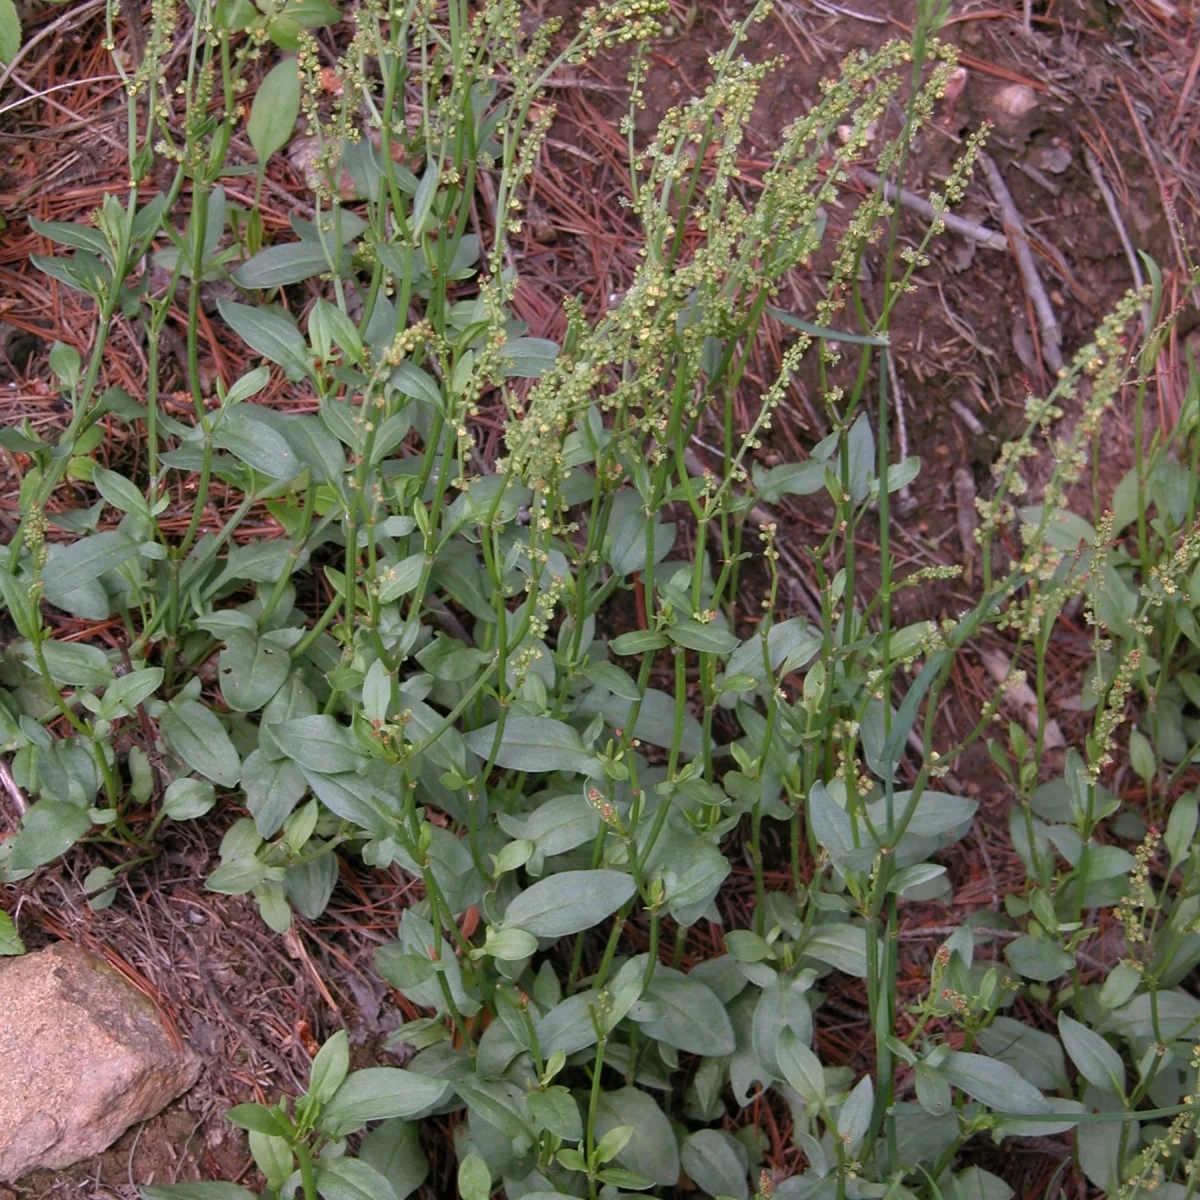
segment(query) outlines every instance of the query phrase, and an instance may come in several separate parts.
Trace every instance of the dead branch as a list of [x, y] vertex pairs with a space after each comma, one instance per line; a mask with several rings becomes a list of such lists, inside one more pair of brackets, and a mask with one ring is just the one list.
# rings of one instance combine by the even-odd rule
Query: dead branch
[[1023, 220], [996, 164], [990, 156], [981, 151], [979, 158], [1009, 238], [1025, 288], [1035, 313], [1041, 338], [1042, 359], [1056, 376], [1063, 366], [1061, 331], [1050, 301], [1035, 264]]

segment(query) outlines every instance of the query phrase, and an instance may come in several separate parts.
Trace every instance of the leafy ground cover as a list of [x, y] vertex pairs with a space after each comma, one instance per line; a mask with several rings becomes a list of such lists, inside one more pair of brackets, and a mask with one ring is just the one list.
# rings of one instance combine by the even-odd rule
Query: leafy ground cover
[[[130, 187], [107, 195], [90, 221], [28, 220], [43, 246], [31, 268], [86, 300], [89, 336], [47, 349], [58, 423], [12, 422], [0, 436], [21, 482], [0, 576], [8, 628], [0, 709], [14, 832], [0, 844], [4, 883], [30, 897], [63, 859], [82, 865], [69, 901], [101, 918], [191, 838], [220, 837], [202, 888], [253, 903], [263, 945], [283, 944], [315, 977], [302, 932], [326, 922], [338, 883], [362, 898], [374, 954], [358, 986], [404, 1016], [371, 1063], [356, 1062], [339, 1021], [286, 1034], [312, 1064], [230, 1110], [258, 1174], [202, 1166], [198, 1183], [147, 1181], [143, 1197], [317, 1196], [506, 1195], [1008, 1196], [1013, 1191], [980, 1147], [1030, 1145], [1058, 1164], [1045, 1189], [1190, 1196], [1196, 1110], [1197, 818], [1200, 376], [1177, 350], [1191, 275], [1136, 258], [1143, 283], [1100, 314], [1059, 371], [1035, 339], [1032, 381], [963, 518], [962, 561], [912, 566], [896, 511], [931, 468], [904, 450], [893, 328], [930, 265], [943, 207], [967, 195], [985, 135], [963, 137], [916, 238], [882, 187], [861, 189], [852, 170], [869, 150], [880, 177], [903, 180], [963, 77], [940, 9], [919, 5], [904, 38], [852, 55], [765, 153], [748, 134], [779, 63], [757, 54], [769, 5], [741, 10], [706, 88], [646, 123], [652, 65], [667, 23], [696, 18], [641, 0], [534, 24], [519, 4], [361, 4], [345, 21], [331, 4], [155, 5], [135, 56], [118, 48], [119, 13], [105, 9]], [[598, 308], [567, 298], [556, 322], [531, 327], [519, 239], [539, 226], [542, 152], [556, 131], [546, 89], [599, 60], [628, 72], [629, 109], [619, 127], [632, 269]], [[992, 763], [1009, 866], [986, 904], [956, 906], [948, 865], [984, 815], [960, 771], [975, 751]], [[1006, 651], [978, 703], [950, 715], [961, 661], [997, 635]], [[287, 151], [307, 197], [285, 226], [263, 220], [273, 164]], [[1064, 630], [1082, 646], [1066, 740], [1050, 708]], [[1130, 412], [1132, 467], [1110, 479], [1105, 454], [1114, 406]], [[850, 993], [863, 1039], [846, 1055], [821, 1030]], [[788, 457], [795, 383], [805, 377], [816, 439]], [[907, 620], [906, 601], [954, 585], [954, 610]], [[109, 368], [126, 338], [144, 364], [133, 380]], [[905, 914], [951, 913], [917, 945]], [[793, 290], [819, 263], [820, 299], [801, 308]], [[384, 929], [365, 890], [383, 880], [392, 913]], [[796, 501], [813, 523], [781, 528], [776, 509]]]

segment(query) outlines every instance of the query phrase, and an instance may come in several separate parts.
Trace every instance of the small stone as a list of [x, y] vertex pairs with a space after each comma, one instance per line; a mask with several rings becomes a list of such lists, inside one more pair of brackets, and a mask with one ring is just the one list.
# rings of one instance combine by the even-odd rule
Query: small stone
[[947, 105], [952, 107], [963, 93], [968, 79], [968, 72], [965, 67], [959, 66], [949, 75], [944, 91], [943, 98]]
[[0, 961], [0, 1085], [0, 1181], [11, 1181], [37, 1168], [59, 1169], [106, 1150], [130, 1125], [149, 1118], [193, 1085], [201, 1070], [201, 1060], [188, 1049], [175, 1049], [150, 1001], [103, 964], [72, 945], [63, 942], [38, 952]]
[[1000, 88], [993, 94], [988, 113], [999, 131], [1011, 138], [1026, 139], [1035, 126], [1038, 114], [1038, 102], [1035, 91], [1026, 85], [1013, 83]]
[[1056, 175], [1061, 175], [1072, 165], [1073, 155], [1070, 147], [1058, 139], [1054, 139], [1048, 144], [1038, 147], [1031, 153], [1030, 158], [1031, 165], [1040, 170], [1049, 172]]
[[[302, 176], [309, 190], [316, 192], [329, 183], [329, 173], [322, 161], [322, 144], [319, 138], [306, 136], [292, 139], [287, 152], [288, 158], [294, 170]], [[343, 166], [339, 173], [339, 193], [342, 200], [360, 199], [355, 184], [348, 171]]]

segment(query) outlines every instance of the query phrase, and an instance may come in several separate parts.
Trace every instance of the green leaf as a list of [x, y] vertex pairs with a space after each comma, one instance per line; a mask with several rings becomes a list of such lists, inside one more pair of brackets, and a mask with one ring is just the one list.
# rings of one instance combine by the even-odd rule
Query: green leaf
[[785, 311], [768, 305], [767, 311], [776, 319], [784, 324], [810, 334], [813, 338], [863, 345], [886, 347], [891, 344], [886, 336], [865, 335], [835, 330], [805, 321]]
[[[610, 642], [610, 648], [614, 654], [626, 656], [644, 653], [661, 649], [669, 644], [668, 638], [663, 633], [647, 630], [630, 632], [619, 636]], [[637, 697], [626, 697], [631, 700]]]
[[561, 1086], [552, 1086], [543, 1091], [531, 1091], [526, 1099], [531, 1116], [540, 1128], [547, 1130], [566, 1141], [577, 1142], [582, 1141], [584, 1134], [578, 1103], [569, 1090]]
[[824, 1070], [815, 1053], [790, 1028], [783, 1028], [776, 1051], [777, 1061], [787, 1083], [807, 1101], [816, 1104], [824, 1103], [826, 1095]]
[[273, 479], [285, 480], [294, 478], [304, 468], [286, 438], [268, 425], [257, 419], [244, 407], [237, 406], [226, 411], [213, 435], [213, 443], [217, 448], [226, 450], [255, 470]]
[[366, 758], [358, 750], [351, 731], [327, 714], [315, 714], [285, 721], [268, 727], [281, 750], [304, 769], [327, 775], [356, 771]]
[[912, 483], [920, 475], [921, 461], [918, 456], [910, 456], [897, 463], [889, 464], [888, 483], [889, 494], [898, 491]]
[[[337, 881], [338, 871], [337, 860], [332, 851], [306, 861], [291, 864], [286, 868], [285, 885], [288, 898], [293, 908], [309, 919], [314, 920], [324, 912]], [[319, 839], [309, 843], [309, 849], [315, 852], [323, 844]]]
[[562, 1148], [555, 1156], [558, 1162], [568, 1170], [573, 1171], [584, 1172], [588, 1171], [587, 1162], [582, 1152], [575, 1148]]
[[246, 795], [246, 807], [254, 818], [259, 833], [265, 838], [273, 837], [308, 789], [307, 782], [300, 768], [289, 759], [270, 760], [259, 749], [249, 755], [243, 765], [241, 782]]
[[655, 563], [661, 561], [671, 549], [677, 532], [675, 523], [662, 523], [660, 514], [656, 512], [649, 519], [645, 514], [640, 496], [634, 490], [623, 490], [617, 494], [612, 504], [608, 533], [608, 559], [618, 575], [625, 576], [643, 569], [646, 564], [646, 544], [648, 523], [652, 528], [651, 540], [653, 548], [651, 557]]
[[0, 957], [22, 955], [26, 950], [13, 921], [7, 912], [0, 910]]
[[269, 369], [261, 365], [241, 376], [231, 385], [226, 394], [225, 401], [226, 406], [231, 406], [242, 402], [252, 397], [266, 387], [270, 379]]
[[852, 425], [847, 435], [849, 458], [849, 491], [851, 497], [857, 504], [869, 496], [875, 463], [875, 443], [869, 419], [865, 413], [860, 413]]
[[594, 1044], [598, 1040], [588, 1007], [596, 1004], [597, 994], [593, 991], [577, 993], [552, 1007], [538, 1024], [537, 1029], [540, 1046], [545, 1054], [561, 1051], [570, 1054]]
[[515, 1140], [532, 1136], [532, 1131], [524, 1118], [518, 1098], [521, 1093], [515, 1086], [499, 1080], [484, 1080], [474, 1075], [454, 1080], [454, 1088], [472, 1112], [510, 1139]]
[[228, 706], [235, 711], [249, 713], [262, 709], [281, 688], [291, 670], [291, 661], [287, 648], [273, 641], [270, 633], [260, 638], [247, 631], [233, 630], [226, 637], [226, 645], [218, 658], [218, 674], [223, 698]]
[[[1088, 547], [1095, 545], [1096, 531], [1091, 524], [1068, 509], [1057, 509], [1047, 520], [1043, 536], [1047, 544], [1066, 553], [1074, 553], [1081, 544]], [[1044, 513], [1043, 506], [1026, 506], [1018, 511], [1023, 523], [1035, 529], [1042, 523]]]
[[1091, 1084], [1101, 1090], [1119, 1096], [1124, 1096], [1125, 1076], [1125, 1065], [1119, 1053], [1104, 1038], [1070, 1016], [1065, 1012], [1060, 1012], [1058, 1020], [1058, 1029], [1068, 1055], [1082, 1076]]
[[367, 1162], [346, 1156], [338, 1157], [323, 1156], [317, 1164], [316, 1177], [317, 1190], [325, 1200], [397, 1200], [389, 1181]]
[[1155, 775], [1157, 767], [1155, 754], [1148, 738], [1135, 728], [1130, 731], [1128, 745], [1130, 764], [1137, 775], [1149, 786]]
[[655, 869], [659, 871], [663, 880], [668, 913], [681, 925], [693, 924], [704, 916], [731, 870], [730, 862], [710, 840], [678, 831], [663, 845], [661, 857], [654, 855]]
[[90, 252], [81, 250], [71, 258], [62, 258], [31, 254], [28, 258], [35, 267], [73, 289], [97, 296], [112, 283], [112, 272], [108, 264]]
[[0, 0], [0, 62], [9, 63], [20, 50], [21, 34], [20, 20], [13, 0]]
[[682, 1169], [704, 1194], [711, 1196], [731, 1197], [735, 1200], [747, 1200], [748, 1195], [746, 1150], [730, 1135], [715, 1129], [702, 1129], [690, 1135], [681, 1146], [680, 1155]]
[[295, 1161], [290, 1144], [285, 1137], [268, 1135], [250, 1131], [248, 1138], [250, 1148], [256, 1164], [262, 1172], [269, 1187], [276, 1191], [280, 1190], [293, 1173]]
[[837, 1119], [837, 1131], [839, 1137], [847, 1149], [847, 1153], [853, 1156], [862, 1142], [870, 1125], [874, 1104], [874, 1091], [871, 1076], [865, 1075], [852, 1091], [842, 1107]]
[[404, 1200], [424, 1182], [429, 1170], [428, 1161], [421, 1147], [418, 1124], [397, 1119], [390, 1119], [382, 1123], [363, 1138], [358, 1157], [373, 1167], [388, 1180], [398, 1200]]
[[1106, 1031], [1110, 1028], [1126, 1040], [1143, 1039], [1157, 1039], [1160, 1035], [1164, 1041], [1192, 1035], [1200, 1023], [1200, 1002], [1195, 997], [1180, 991], [1161, 991], [1155, 996], [1145, 993], [1136, 996], [1127, 1004], [1110, 1015], [1104, 1025]]
[[[651, 745], [670, 748], [675, 740], [675, 702], [673, 696], [654, 688], [646, 688], [633, 728], [633, 737]], [[615, 728], [628, 729], [633, 703], [614, 694], [603, 698], [592, 692], [586, 695], [579, 708], [580, 715], [601, 712], [606, 721]], [[703, 749], [703, 732], [699, 722], [690, 712], [685, 712], [682, 738], [679, 748], [685, 757], [690, 758], [701, 754]]]
[[658, 967], [643, 999], [633, 1006], [630, 1015], [645, 1035], [686, 1052], [715, 1057], [733, 1053], [736, 1044], [733, 1029], [724, 1006], [707, 985], [670, 968]]
[[622, 1168], [608, 1167], [597, 1172], [597, 1180], [614, 1188], [630, 1190], [646, 1190], [654, 1186], [654, 1179], [641, 1173]]
[[340, 10], [329, 0], [288, 0], [267, 27], [268, 34], [274, 43], [284, 49], [296, 51], [299, 47], [299, 35], [302, 30], [316, 28], [333, 23], [340, 19]]
[[605, 688], [624, 699], [631, 701], [637, 700], [640, 694], [635, 681], [624, 671], [615, 665], [606, 661], [592, 662], [582, 672], [593, 684]]
[[559, 350], [558, 344], [548, 339], [526, 337], [521, 337], [508, 340], [500, 352], [507, 361], [503, 372], [506, 377], [512, 377], [536, 379], [554, 366]]
[[[503, 769], [541, 773], [556, 771], [571, 771], [591, 776], [599, 774], [601, 769], [595, 756], [585, 749], [579, 735], [569, 724], [546, 717], [533, 717], [510, 714], [506, 720], [494, 764]], [[467, 748], [482, 759], [489, 759], [498, 724], [493, 723], [464, 735]]]
[[189, 778], [174, 780], [166, 789], [163, 799], [163, 809], [169, 818], [179, 821], [193, 819], [205, 815], [215, 805], [215, 792], [211, 783]]
[[914, 1071], [914, 1080], [918, 1101], [926, 1112], [934, 1116], [941, 1116], [949, 1112], [952, 1106], [952, 1095], [950, 1085], [943, 1073], [926, 1061], [921, 1061], [916, 1064]]
[[331, 267], [325, 250], [320, 242], [299, 241], [265, 248], [245, 262], [232, 273], [233, 278], [241, 287], [267, 289], [298, 283], [330, 271]]
[[376, 970], [390, 985], [402, 991], [415, 988], [433, 977], [437, 970], [437, 963], [423, 954], [404, 952], [399, 943], [391, 943], [377, 948], [375, 955]]
[[229, 895], [241, 895], [252, 891], [266, 880], [268, 871], [266, 864], [254, 857], [246, 859], [237, 859], [224, 863], [211, 873], [205, 881], [205, 887], [215, 893]]
[[1044, 937], [1036, 938], [1030, 935], [1024, 935], [1005, 947], [1005, 956], [1011, 967], [1024, 977], [1042, 982], [1050, 982], [1057, 979], [1070, 970], [1074, 962], [1072, 956], [1055, 943]]
[[1196, 834], [1198, 819], [1198, 797], [1196, 792], [1189, 792], [1181, 796], [1175, 801], [1168, 819], [1164, 842], [1170, 856], [1172, 869], [1189, 855]]
[[606, 1163], [615, 1158], [625, 1147], [632, 1138], [634, 1131], [633, 1127], [629, 1125], [618, 1125], [611, 1129], [600, 1139], [595, 1148], [595, 1160], [599, 1163]]
[[103, 233], [93, 226], [76, 223], [48, 222], [31, 216], [27, 219], [31, 229], [57, 244], [89, 251], [102, 257], [111, 254], [111, 249]]
[[1069, 1086], [1062, 1049], [1057, 1039], [1050, 1034], [1001, 1015], [978, 1033], [978, 1044], [988, 1055], [1010, 1065], [1031, 1084], [1045, 1090], [1067, 1090]]
[[971, 1166], [954, 1176], [944, 1200], [1010, 1200], [1014, 1195], [1013, 1189], [1003, 1180], [991, 1173], [977, 1166]]
[[284, 146], [292, 135], [299, 113], [301, 98], [301, 88], [297, 60], [289, 57], [282, 60], [264, 78], [254, 99], [247, 125], [248, 137], [260, 163], [265, 163], [270, 156]]
[[613, 1129], [623, 1126], [633, 1129], [631, 1138], [615, 1159], [625, 1168], [647, 1178], [662, 1187], [671, 1188], [679, 1181], [680, 1161], [676, 1137], [669, 1120], [652, 1096], [636, 1087], [627, 1086], [610, 1092], [602, 1092], [598, 1100], [595, 1134], [601, 1138]]
[[40, 613], [30, 597], [30, 585], [17, 578], [0, 566], [0, 595], [12, 618], [13, 623], [24, 637], [35, 638], [41, 626]]
[[252, 889], [254, 899], [264, 923], [275, 933], [284, 934], [291, 928], [293, 914], [284, 888], [277, 880], [265, 878]]
[[900, 896], [907, 890], [921, 886], [939, 878], [946, 873], [946, 868], [938, 864], [930, 863], [919, 863], [899, 871], [889, 879], [887, 890]]
[[1102, 1008], [1106, 1010], [1116, 1009], [1128, 1002], [1142, 982], [1143, 978], [1141, 970], [1128, 961], [1122, 961], [1111, 970], [1100, 989], [1097, 999]]
[[504, 926], [522, 928], [540, 938], [560, 938], [590, 928], [618, 909], [635, 893], [635, 883], [630, 875], [611, 870], [584, 870], [562, 872], [541, 880], [514, 898], [509, 904], [504, 916]]
[[847, 924], [818, 926], [803, 944], [802, 953], [855, 977], [866, 978], [868, 971], [865, 930], [861, 927]]
[[345, 1030], [339, 1030], [329, 1037], [313, 1059], [305, 1100], [320, 1108], [330, 1101], [347, 1077], [350, 1063], [348, 1035]]
[[439, 411], [443, 408], [443, 398], [439, 384], [430, 374], [410, 361], [404, 360], [394, 369], [389, 379], [390, 385], [403, 395], [427, 402]]
[[74, 347], [62, 342], [55, 342], [48, 357], [50, 368], [67, 389], [74, 389], [80, 381], [82, 363], [80, 354]]
[[766, 470], [756, 465], [753, 471], [753, 480], [758, 500], [765, 504], [776, 504], [784, 495], [811, 495], [824, 491], [826, 463], [813, 459], [798, 463], [788, 463]]
[[290, 379], [299, 380], [310, 374], [311, 366], [306, 342], [292, 318], [279, 310], [254, 307], [219, 298], [218, 307], [221, 316], [240, 337], [257, 353], [281, 366]]
[[464, 1157], [458, 1166], [457, 1179], [459, 1194], [462, 1200], [488, 1200], [491, 1192], [492, 1179], [490, 1170], [484, 1160], [478, 1153], [472, 1152]]
[[974, 1099], [999, 1113], [1029, 1114], [1049, 1113], [1050, 1107], [1042, 1093], [1020, 1075], [1013, 1067], [984, 1055], [950, 1051], [940, 1068], [951, 1085], [959, 1088]]
[[537, 939], [526, 930], [516, 927], [496, 931], [489, 930], [484, 946], [485, 952], [503, 961], [510, 962], [519, 962], [535, 953], [537, 949]]
[[310, 312], [308, 327], [310, 340], [323, 358], [330, 359], [334, 345], [342, 348], [348, 359], [364, 366], [362, 342], [357, 329], [347, 314], [336, 305], [320, 297]]
[[92, 823], [86, 808], [49, 799], [41, 799], [26, 812], [22, 826], [13, 843], [8, 866], [15, 871], [30, 870], [58, 858], [87, 832]]
[[217, 716], [206, 706], [192, 699], [183, 698], [173, 701], [160, 718], [159, 729], [170, 749], [192, 770], [221, 786], [232, 788], [240, 781], [241, 763], [237, 751]]
[[138, 554], [139, 544], [125, 533], [114, 530], [95, 534], [65, 546], [50, 558], [42, 572], [47, 600], [61, 608], [59, 601], [111, 570], [117, 568]]
[[325, 1107], [320, 1120], [320, 1129], [334, 1137], [340, 1137], [356, 1131], [369, 1121], [396, 1117], [407, 1118], [416, 1116], [443, 1100], [449, 1085], [446, 1080], [433, 1078], [398, 1068], [377, 1067], [360, 1070], [349, 1075]]
[[162, 682], [164, 674], [163, 669], [158, 667], [147, 667], [132, 672], [118, 678], [108, 685], [104, 695], [105, 706], [112, 706], [108, 711], [118, 706], [130, 712], [134, 710], [159, 688]]
[[237, 1127], [247, 1131], [254, 1131], [270, 1136], [286, 1136], [287, 1130], [280, 1123], [276, 1115], [264, 1105], [256, 1103], [244, 1103], [231, 1108], [225, 1112], [225, 1118]]
[[381, 603], [388, 604], [414, 590], [418, 586], [426, 561], [424, 553], [417, 553], [408, 556], [399, 562], [380, 571], [378, 578], [378, 598]]
[[145, 498], [136, 486], [129, 480], [116, 472], [97, 466], [93, 472], [92, 481], [105, 501], [122, 512], [135, 513], [149, 517], [149, 509]]
[[257, 1200], [255, 1194], [244, 1188], [232, 1183], [222, 1182], [201, 1182], [195, 1183], [148, 1185], [139, 1188], [139, 1194], [142, 1200]]
[[[112, 669], [107, 656], [100, 647], [83, 643], [47, 641], [42, 644], [42, 652], [52, 680], [57, 684], [92, 689], [108, 687], [110, 692], [116, 690], [118, 680], [114, 682]], [[33, 671], [38, 669], [32, 645], [20, 647], [22, 656]]]
[[676, 644], [696, 651], [720, 654], [729, 654], [738, 647], [738, 639], [727, 630], [692, 620], [683, 620], [670, 627], [667, 631], [669, 638]]
[[725, 933], [725, 946], [730, 955], [739, 962], [752, 963], [772, 960], [777, 957], [769, 942], [764, 938], [750, 930], [732, 930]]

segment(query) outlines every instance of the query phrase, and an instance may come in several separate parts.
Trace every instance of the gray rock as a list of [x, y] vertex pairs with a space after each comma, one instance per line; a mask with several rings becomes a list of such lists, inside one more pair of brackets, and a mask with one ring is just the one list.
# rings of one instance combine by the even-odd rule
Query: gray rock
[[992, 94], [987, 113], [1000, 135], [1021, 146], [1028, 138], [1033, 129], [1037, 128], [1042, 116], [1040, 104], [1036, 93], [1028, 85], [1013, 83], [1002, 87]]
[[131, 1125], [151, 1117], [196, 1082], [202, 1063], [190, 1050], [176, 1050], [150, 1002], [105, 965], [67, 943], [19, 957], [0, 960], [0, 1181], [11, 1181], [36, 1168], [58, 1169], [103, 1151]]

